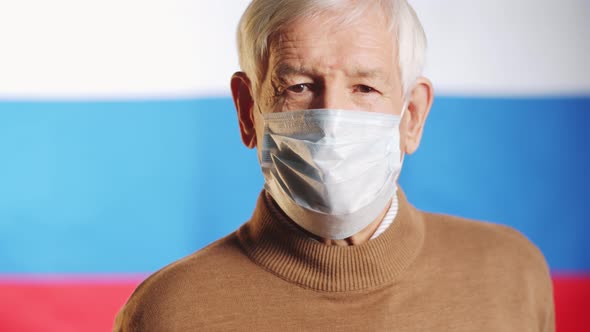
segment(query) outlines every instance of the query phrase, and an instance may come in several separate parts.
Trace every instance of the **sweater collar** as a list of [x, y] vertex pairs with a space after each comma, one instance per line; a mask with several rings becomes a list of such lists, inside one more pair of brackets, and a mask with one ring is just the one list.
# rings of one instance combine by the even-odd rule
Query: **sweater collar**
[[[265, 203], [269, 210], [272, 218], [281, 222], [286, 223], [296, 232], [305, 232], [300, 228], [282, 212], [271, 196], [268, 191], [263, 191], [263, 196], [266, 201]], [[371, 237], [370, 240], [377, 238], [381, 234], [392, 224], [397, 213], [398, 205], [397, 194], [396, 197], [392, 200], [389, 208], [382, 220], [380, 224]], [[308, 237], [313, 238], [308, 233]]]
[[294, 230], [292, 226], [280, 221], [271, 213], [263, 190], [258, 199], [255, 211], [250, 221], [243, 225], [238, 232], [238, 238], [246, 253], [255, 263], [283, 279], [301, 286], [319, 291], [334, 292], [356, 291], [378, 287], [392, 282], [402, 273], [418, 254], [424, 239], [424, 226], [422, 216], [407, 200], [399, 187], [397, 191], [399, 207], [397, 215], [392, 225], [378, 237], [358, 246], [328, 246], [310, 239], [306, 234]]

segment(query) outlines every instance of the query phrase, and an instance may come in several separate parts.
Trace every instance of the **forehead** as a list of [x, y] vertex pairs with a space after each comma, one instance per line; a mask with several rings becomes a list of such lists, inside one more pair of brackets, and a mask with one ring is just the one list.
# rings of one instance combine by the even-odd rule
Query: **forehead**
[[395, 39], [382, 14], [375, 10], [367, 10], [366, 12], [350, 21], [343, 20], [343, 12], [327, 11], [312, 16], [298, 19], [287, 25], [272, 38], [270, 43], [269, 64], [269, 69], [273, 72], [292, 74], [298, 71], [327, 71], [340, 70], [352, 73], [370, 73], [395, 71], [396, 58]]

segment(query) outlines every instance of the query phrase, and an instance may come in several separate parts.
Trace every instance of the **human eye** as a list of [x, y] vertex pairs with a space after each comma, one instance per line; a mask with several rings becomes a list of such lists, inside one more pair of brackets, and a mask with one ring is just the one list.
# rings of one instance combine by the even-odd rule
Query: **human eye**
[[378, 92], [376, 89], [370, 86], [362, 84], [359, 84], [354, 87], [355, 92], [357, 92], [365, 94], [376, 92]]
[[288, 87], [287, 86], [287, 90], [292, 93], [299, 94], [303, 94], [301, 93], [307, 92], [312, 90], [311, 84], [305, 83], [301, 83], [299, 84], [292, 85]]

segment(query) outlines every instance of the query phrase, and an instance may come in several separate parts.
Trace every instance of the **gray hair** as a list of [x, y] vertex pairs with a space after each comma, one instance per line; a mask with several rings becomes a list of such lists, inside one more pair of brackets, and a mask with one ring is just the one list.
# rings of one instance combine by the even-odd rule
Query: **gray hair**
[[265, 76], [268, 59], [269, 44], [273, 35], [290, 23], [300, 18], [313, 16], [323, 11], [330, 10], [340, 10], [343, 16], [338, 18], [344, 23], [353, 21], [373, 6], [380, 5], [393, 36], [396, 40], [398, 61], [404, 95], [407, 96], [413, 87], [415, 81], [422, 73], [425, 61], [426, 43], [426, 37], [422, 26], [415, 12], [406, 0], [253, 0], [244, 13], [238, 26], [237, 37], [238, 54], [241, 68], [251, 80], [253, 92], [256, 93]]

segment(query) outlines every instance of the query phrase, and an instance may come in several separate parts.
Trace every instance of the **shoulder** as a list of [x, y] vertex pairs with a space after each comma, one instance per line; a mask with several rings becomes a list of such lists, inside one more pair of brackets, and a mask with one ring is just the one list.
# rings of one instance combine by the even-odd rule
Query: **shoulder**
[[429, 256], [438, 260], [437, 264], [442, 264], [457, 273], [487, 280], [491, 283], [506, 290], [520, 291], [525, 288], [531, 291], [534, 297], [542, 296], [547, 301], [552, 295], [552, 283], [547, 263], [541, 251], [525, 236], [520, 232], [509, 226], [488, 222], [472, 220], [464, 218], [430, 213], [424, 213], [425, 221], [425, 249]]
[[453, 251], [461, 252], [465, 255], [472, 255], [490, 259], [489, 263], [499, 260], [508, 263], [512, 262], [538, 268], [543, 272], [548, 272], [545, 259], [539, 248], [532, 243], [527, 237], [517, 230], [510, 226], [494, 223], [441, 214], [423, 212], [426, 228], [426, 237], [437, 246]]
[[540, 325], [550, 329], [553, 323], [553, 288], [549, 268], [541, 251], [523, 234], [510, 226], [446, 215], [429, 213], [423, 213], [425, 222], [425, 250], [447, 267], [451, 272], [465, 280], [471, 280], [474, 287], [482, 292], [489, 291], [490, 297], [510, 299], [505, 303], [520, 303], [522, 307], [527, 307], [531, 316], [539, 317]]
[[438, 280], [447, 281], [449, 285], [461, 285], [462, 289], [477, 290], [478, 298], [485, 303], [502, 303], [507, 310], [519, 313], [529, 318], [544, 331], [552, 331], [554, 324], [553, 289], [549, 268], [541, 251], [523, 234], [510, 226], [440, 214], [422, 212], [425, 228], [425, 237], [422, 256], [426, 263], [421, 266], [436, 267]]
[[223, 268], [232, 267], [244, 263], [244, 258], [234, 232], [228, 236], [215, 242], [204, 248], [163, 268], [151, 275], [139, 285], [116, 316], [114, 331], [146, 331], [157, 330], [161, 327], [170, 328], [182, 320], [181, 316], [189, 314], [186, 310], [190, 308], [191, 314], [199, 315], [199, 304], [203, 296], [221, 287], [230, 276]]

